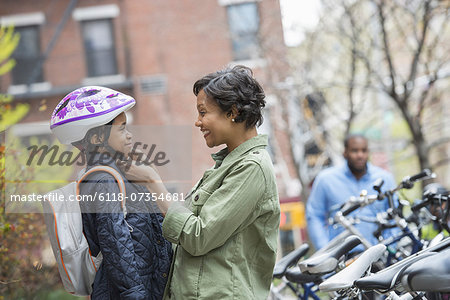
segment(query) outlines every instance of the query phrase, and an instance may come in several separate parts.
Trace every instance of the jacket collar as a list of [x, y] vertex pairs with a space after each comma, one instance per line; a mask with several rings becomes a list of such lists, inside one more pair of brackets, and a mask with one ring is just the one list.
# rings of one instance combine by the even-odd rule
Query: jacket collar
[[253, 149], [258, 148], [265, 148], [268, 144], [268, 136], [264, 134], [260, 134], [248, 140], [241, 144], [228, 154], [228, 148], [223, 149], [218, 152], [211, 155], [214, 160], [216, 164], [215, 168], [219, 167], [223, 163], [227, 162], [232, 161]]
[[111, 167], [117, 170], [119, 170], [119, 169], [116, 164], [115, 159], [110, 155], [106, 153], [97, 153], [95, 154], [87, 160], [87, 167], [89, 168], [93, 166], [100, 165], [110, 166]]
[[[347, 177], [355, 177], [351, 171], [348, 165], [348, 163], [346, 159], [345, 162], [342, 166], [342, 168], [344, 171]], [[367, 162], [366, 165], [367, 166], [366, 173], [361, 177], [363, 178], [370, 175], [373, 171], [373, 165], [369, 162]]]

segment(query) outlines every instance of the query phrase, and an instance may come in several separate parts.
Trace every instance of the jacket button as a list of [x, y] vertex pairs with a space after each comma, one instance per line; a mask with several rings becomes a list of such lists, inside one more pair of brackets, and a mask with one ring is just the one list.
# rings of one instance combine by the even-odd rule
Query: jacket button
[[196, 195], [194, 199], [194, 201], [197, 201], [199, 199], [199, 195]]
[[161, 275], [165, 278], [168, 276], [166, 275], [168, 274], [164, 273]]
[[157, 244], [161, 244], [161, 240], [157, 240], [157, 242], [156, 240]]

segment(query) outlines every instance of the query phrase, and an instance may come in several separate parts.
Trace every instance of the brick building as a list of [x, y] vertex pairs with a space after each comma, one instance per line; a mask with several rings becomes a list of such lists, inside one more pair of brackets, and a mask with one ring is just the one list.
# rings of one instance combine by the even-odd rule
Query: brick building
[[[271, 149], [280, 180], [296, 177], [290, 158], [288, 140], [283, 130], [272, 121], [280, 119], [276, 105], [279, 94], [273, 87], [286, 77], [285, 49], [284, 45], [279, 0], [80, 0], [62, 1], [2, 0], [0, 7], [0, 21], [2, 25], [14, 25], [21, 38], [19, 45], [13, 55], [17, 63], [12, 72], [0, 78], [0, 92], [14, 95], [14, 101], [30, 104], [30, 113], [21, 121], [20, 134], [49, 134], [49, 131], [37, 132], [33, 129], [39, 124], [47, 124], [52, 110], [64, 95], [76, 88], [85, 85], [103, 85], [133, 95], [139, 103], [130, 112], [134, 125], [185, 125], [192, 129], [192, 182], [197, 181], [204, 170], [213, 164], [209, 154], [220, 149], [208, 149], [199, 130], [193, 126], [196, 118], [195, 97], [192, 92], [193, 82], [201, 76], [231, 64], [243, 64], [252, 68], [265, 89], [268, 101], [265, 122], [260, 131], [270, 133]], [[286, 188], [280, 183], [280, 197], [284, 196]], [[44, 104], [48, 109], [41, 109]]]

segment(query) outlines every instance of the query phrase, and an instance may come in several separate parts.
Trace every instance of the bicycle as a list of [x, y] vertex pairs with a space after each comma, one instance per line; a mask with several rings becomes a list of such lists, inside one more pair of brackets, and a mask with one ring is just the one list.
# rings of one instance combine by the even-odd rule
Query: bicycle
[[[381, 188], [384, 182], [376, 181], [374, 189], [379, 192], [377, 195], [367, 195], [367, 192], [362, 192], [359, 197], [354, 197], [340, 207], [340, 209], [335, 216], [335, 221], [343, 225], [347, 229], [326, 246], [318, 251], [310, 258], [299, 263], [298, 267], [290, 268], [302, 257], [306, 254], [307, 250], [303, 252], [305, 248], [301, 247], [281, 260], [275, 267], [274, 277], [282, 279], [282, 283], [276, 287], [271, 286], [271, 295], [272, 299], [282, 299], [282, 291], [287, 288], [293, 292], [298, 299], [306, 299], [309, 297], [318, 300], [317, 292], [322, 283], [334, 274], [345, 266], [342, 259], [343, 256], [357, 245], [362, 243], [365, 247], [372, 250], [367, 254], [362, 254], [363, 257], [371, 257], [370, 264], [379, 259], [374, 258], [378, 255], [383, 255], [390, 246], [407, 236], [411, 239], [415, 252], [422, 248], [423, 244], [409, 229], [406, 221], [401, 213], [394, 206], [393, 196], [396, 191], [402, 188], [411, 188], [416, 181], [432, 176], [429, 170], [424, 171], [410, 177], [405, 177], [399, 185], [394, 189], [382, 193]], [[351, 220], [347, 218], [347, 215], [359, 208], [370, 204], [377, 200], [383, 199], [387, 196], [390, 204], [389, 211], [382, 215], [377, 215], [377, 219], [373, 222], [379, 222], [380, 226], [378, 233], [385, 229], [380, 227], [392, 228], [386, 226], [387, 222], [391, 220], [395, 220], [395, 226], [401, 226], [402, 234], [392, 239], [384, 241], [384, 245], [377, 245], [372, 249], [372, 245], [366, 240], [352, 224]], [[391, 264], [392, 256], [400, 260], [399, 253], [406, 258], [405, 251], [395, 252], [391, 250], [388, 253], [385, 265]], [[341, 249], [337, 246], [345, 238], [354, 233], [353, 240], [349, 239], [348, 243], [341, 244]], [[360, 296], [360, 293], [351, 292], [350, 291], [343, 296]], [[361, 277], [361, 266], [353, 276]], [[345, 276], [345, 272], [341, 276]]]
[[[425, 292], [431, 292], [434, 297], [436, 293], [443, 292], [450, 292], [450, 237], [438, 242], [430, 243], [429, 247], [394, 264], [370, 276], [370, 267], [372, 263], [378, 259], [383, 250], [384, 245], [379, 244], [368, 249], [349, 267], [326, 280], [319, 285], [320, 290], [330, 292], [334, 292], [337, 298], [347, 297], [353, 298], [360, 294], [361, 290], [373, 290], [379, 293], [388, 295], [389, 299], [400, 299], [425, 298]], [[440, 221], [441, 223], [446, 222], [450, 211], [449, 206], [448, 195], [436, 194], [432, 194], [425, 192], [422, 203], [415, 205], [412, 210], [416, 211], [437, 200], [443, 209]], [[401, 293], [407, 291], [403, 295], [399, 296], [397, 292]], [[368, 275], [367, 277], [359, 278], [364, 275]]]

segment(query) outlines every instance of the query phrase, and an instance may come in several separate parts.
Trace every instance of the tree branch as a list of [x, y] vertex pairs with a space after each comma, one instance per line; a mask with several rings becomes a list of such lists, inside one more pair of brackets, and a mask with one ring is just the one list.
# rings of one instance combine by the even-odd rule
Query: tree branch
[[423, 25], [421, 34], [419, 38], [417, 49], [413, 57], [413, 58], [409, 75], [408, 80], [405, 84], [404, 102], [408, 99], [412, 92], [415, 84], [414, 80], [415, 80], [417, 73], [417, 69], [419, 60], [422, 53], [423, 48], [425, 41], [427, 35], [430, 18], [430, 0], [426, 0], [424, 6], [424, 11], [422, 21]]
[[433, 169], [433, 170], [443, 165], [445, 165], [449, 163], [450, 163], [450, 158], [446, 158], [442, 159], [438, 161], [432, 165], [431, 169]]
[[429, 149], [427, 150], [430, 150], [434, 148], [443, 144], [450, 143], [450, 136], [445, 136], [447, 137], [444, 137], [433, 142], [429, 144], [427, 148]]
[[386, 21], [384, 13], [384, 0], [377, 1], [377, 4], [379, 21], [381, 26], [381, 31], [384, 48], [383, 46], [383, 50], [389, 67], [389, 76], [391, 80], [391, 84], [389, 94], [394, 101], [398, 103], [402, 103], [398, 96], [395, 90], [396, 84], [396, 74], [392, 59], [386, 26]]
[[422, 92], [420, 97], [419, 102], [418, 110], [416, 115], [416, 119], [421, 123], [423, 112], [425, 107], [425, 103], [429, 93], [431, 91], [434, 84], [437, 80], [437, 74], [430, 76], [431, 77], [427, 85]]

